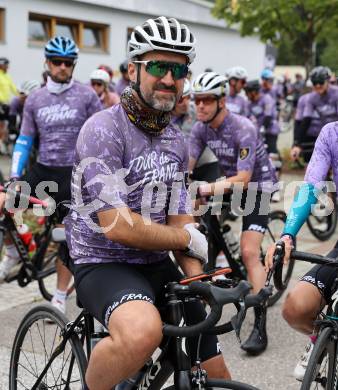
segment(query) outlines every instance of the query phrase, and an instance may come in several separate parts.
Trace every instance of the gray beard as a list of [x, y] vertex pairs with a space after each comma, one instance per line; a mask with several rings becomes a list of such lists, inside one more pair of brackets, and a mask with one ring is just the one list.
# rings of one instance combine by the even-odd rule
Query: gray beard
[[155, 95], [144, 95], [145, 100], [150, 106], [156, 110], [165, 112], [169, 112], [173, 110], [176, 104], [177, 99], [175, 95], [169, 100], [160, 100], [153, 96]]

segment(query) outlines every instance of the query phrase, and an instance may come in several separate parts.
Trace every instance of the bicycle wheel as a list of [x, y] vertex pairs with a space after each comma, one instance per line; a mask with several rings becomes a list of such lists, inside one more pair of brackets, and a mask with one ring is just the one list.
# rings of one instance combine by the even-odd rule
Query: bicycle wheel
[[218, 388], [226, 389], [239, 390], [258, 390], [256, 387], [243, 383], [231, 380], [213, 379], [207, 379], [206, 389], [207, 388], [211, 388], [215, 390]]
[[325, 327], [321, 332], [314, 346], [302, 383], [301, 390], [318, 389], [322, 389], [333, 390], [337, 388], [337, 377], [336, 342], [333, 337], [335, 337], [333, 328], [329, 327]]
[[333, 193], [331, 199], [333, 206], [333, 211], [329, 215], [325, 215], [321, 216], [320, 214], [327, 214], [326, 210], [328, 206], [332, 206], [327, 203], [324, 199], [320, 197], [314, 209], [314, 213], [309, 216], [306, 221], [308, 227], [314, 237], [321, 241], [325, 241], [331, 237], [334, 233], [336, 229], [338, 216], [337, 213], [337, 206], [336, 195], [337, 194]]
[[[262, 256], [262, 263], [264, 260], [265, 254], [269, 246], [278, 240], [283, 229], [287, 217], [285, 212], [281, 210], [277, 210], [270, 213], [269, 218], [268, 227], [263, 239], [261, 250]], [[268, 306], [272, 306], [279, 300], [288, 284], [291, 278], [294, 265], [294, 260], [290, 260], [287, 266], [282, 267], [281, 271], [280, 278], [285, 288], [281, 289], [277, 285], [273, 288], [273, 292], [272, 296], [268, 299]]]
[[[68, 321], [64, 315], [52, 307], [45, 305], [41, 305], [32, 309], [26, 314], [19, 327], [16, 334], [13, 345], [10, 364], [9, 383], [9, 390], [27, 390], [32, 388], [46, 366], [51, 356], [60, 346], [63, 339], [63, 332]], [[39, 383], [35, 388], [41, 390], [49, 389], [70, 390], [82, 390], [85, 382], [85, 374], [87, 363], [82, 345], [76, 333], [73, 333], [59, 353]]]

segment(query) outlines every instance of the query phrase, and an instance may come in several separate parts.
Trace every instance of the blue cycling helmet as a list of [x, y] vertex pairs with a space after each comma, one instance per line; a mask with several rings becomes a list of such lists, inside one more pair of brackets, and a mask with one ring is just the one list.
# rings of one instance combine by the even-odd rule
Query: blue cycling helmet
[[261, 78], [263, 79], [267, 79], [267, 80], [275, 78], [274, 77], [273, 72], [269, 69], [268, 68], [264, 69], [261, 73]]
[[79, 50], [77, 46], [73, 40], [67, 37], [60, 36], [56, 36], [48, 41], [45, 47], [45, 58], [57, 57], [61, 57], [68, 58], [77, 59]]

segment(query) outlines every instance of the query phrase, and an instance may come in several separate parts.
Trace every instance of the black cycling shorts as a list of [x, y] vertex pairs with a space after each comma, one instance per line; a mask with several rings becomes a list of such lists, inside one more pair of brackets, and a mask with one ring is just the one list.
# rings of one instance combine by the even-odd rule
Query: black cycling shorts
[[230, 202], [232, 213], [239, 216], [242, 216], [242, 232], [247, 231], [255, 231], [264, 234], [268, 224], [268, 216], [270, 209], [270, 204], [271, 194], [265, 192], [253, 190], [244, 190], [241, 199], [237, 199], [236, 191], [231, 195], [226, 194], [222, 199], [226, 202]]
[[278, 135], [270, 134], [265, 134], [265, 142], [267, 146], [267, 151], [270, 155], [270, 153], [278, 154], [277, 143]]
[[44, 190], [47, 194], [55, 200], [56, 204], [71, 199], [71, 187], [72, 167], [54, 167], [46, 166], [36, 162], [29, 170], [28, 172], [21, 177], [20, 181], [26, 181], [30, 185], [31, 189], [30, 196], [37, 197], [37, 195], [35, 191], [38, 184], [43, 181], [52, 181], [57, 183], [58, 192], [51, 192], [47, 186]]
[[9, 116], [9, 105], [1, 103], [0, 104], [0, 121], [3, 121], [8, 120]]
[[[97, 320], [107, 327], [110, 316], [115, 309], [124, 303], [135, 300], [143, 300], [154, 304], [160, 311], [163, 319], [165, 322], [165, 313], [164, 309], [165, 305], [164, 286], [171, 281], [178, 281], [182, 279], [182, 275], [175, 266], [169, 257], [159, 263], [143, 265], [139, 264], [117, 263], [83, 264], [75, 264], [74, 269], [75, 286], [78, 298], [82, 306], [88, 310]], [[210, 335], [203, 335], [201, 343], [201, 357], [202, 362], [220, 354], [220, 347], [216, 336]], [[201, 301], [193, 301], [195, 302], [186, 303], [184, 308], [187, 324], [194, 324], [203, 320], [207, 316]], [[188, 346], [191, 353], [192, 361], [196, 361], [196, 353], [198, 337], [193, 337], [188, 340]]]
[[[334, 288], [336, 288], [334, 281], [338, 276], [338, 268], [330, 266], [320, 265], [316, 265], [299, 280], [310, 283], [317, 287], [325, 299], [327, 304], [331, 301], [331, 297], [335, 291]], [[326, 256], [333, 258], [338, 259], [338, 241], [332, 251]]]

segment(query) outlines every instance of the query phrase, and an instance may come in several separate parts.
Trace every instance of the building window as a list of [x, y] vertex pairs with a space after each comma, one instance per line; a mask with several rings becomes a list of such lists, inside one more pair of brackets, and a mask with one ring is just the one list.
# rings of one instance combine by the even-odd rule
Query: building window
[[72, 39], [76, 42], [80, 49], [87, 50], [104, 51], [108, 51], [108, 37], [109, 27], [106, 25], [99, 24], [70, 19], [61, 18], [43, 15], [29, 14], [29, 43], [35, 44], [44, 43], [53, 36], [60, 35], [68, 37]]
[[29, 21], [28, 27], [29, 41], [34, 42], [44, 42], [48, 40], [50, 35], [50, 29], [49, 22], [48, 20], [36, 17], [37, 18], [31, 18]]
[[1, 8], [0, 9], [0, 42], [3, 42], [5, 39], [5, 10]]

